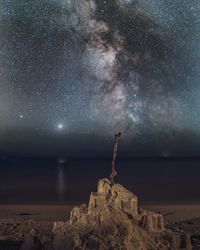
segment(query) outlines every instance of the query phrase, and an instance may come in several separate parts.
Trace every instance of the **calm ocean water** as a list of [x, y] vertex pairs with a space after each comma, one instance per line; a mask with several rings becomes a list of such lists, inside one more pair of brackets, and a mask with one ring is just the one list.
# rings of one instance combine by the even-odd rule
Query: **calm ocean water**
[[[69, 159], [65, 161], [56, 159], [9, 159], [0, 161], [0, 203], [45, 203], [50, 202], [55, 203], [87, 201], [90, 192], [96, 190], [97, 182], [99, 178], [109, 177], [110, 173], [110, 159]], [[117, 161], [117, 167], [118, 175], [116, 180], [137, 194], [142, 202], [148, 201], [163, 202], [173, 201], [171, 202], [187, 201], [200, 202], [200, 159], [189, 159], [184, 158], [176, 159], [167, 159], [122, 159]]]

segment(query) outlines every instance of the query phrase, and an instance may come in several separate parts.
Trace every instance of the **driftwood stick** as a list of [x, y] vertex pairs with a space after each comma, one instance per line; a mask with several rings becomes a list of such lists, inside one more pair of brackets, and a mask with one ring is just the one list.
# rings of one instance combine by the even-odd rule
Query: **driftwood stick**
[[113, 150], [112, 166], [112, 171], [110, 177], [111, 183], [114, 183], [114, 178], [117, 174], [115, 167], [115, 162], [117, 154], [118, 143], [121, 136], [121, 132], [120, 132], [116, 134], [115, 135], [115, 140]]

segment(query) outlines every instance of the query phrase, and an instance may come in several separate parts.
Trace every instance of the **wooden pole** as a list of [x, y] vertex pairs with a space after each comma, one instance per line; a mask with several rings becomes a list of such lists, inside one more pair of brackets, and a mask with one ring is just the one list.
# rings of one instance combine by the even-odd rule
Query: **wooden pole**
[[114, 181], [114, 178], [117, 174], [115, 167], [115, 162], [117, 154], [118, 144], [119, 140], [121, 136], [121, 132], [120, 132], [116, 134], [115, 135], [115, 140], [113, 150], [112, 166], [112, 171], [110, 177], [111, 182], [113, 185]]

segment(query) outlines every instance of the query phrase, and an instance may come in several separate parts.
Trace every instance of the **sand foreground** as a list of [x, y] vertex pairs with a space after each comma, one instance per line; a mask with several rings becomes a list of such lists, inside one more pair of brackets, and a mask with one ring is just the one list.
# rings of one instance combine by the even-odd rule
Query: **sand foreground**
[[[16, 223], [24, 223], [25, 227], [29, 221], [35, 221], [35, 223], [38, 223], [48, 231], [50, 231], [52, 227], [54, 221], [65, 221], [69, 220], [71, 209], [76, 205], [80, 205], [80, 202], [72, 205], [66, 204], [57, 205], [53, 204], [48, 204], [44, 205], [40, 204], [12, 205], [0, 205], [0, 224], [5, 223], [5, 221], [9, 221], [9, 223], [13, 221]], [[177, 226], [181, 229], [190, 234], [195, 245], [195, 249], [200, 249], [200, 204], [149, 204], [140, 204], [141, 208], [161, 213], [163, 215], [166, 222], [170, 227]], [[8, 233], [12, 235], [12, 232]], [[0, 239], [3, 240], [4, 238]]]
[[[29, 204], [13, 205], [15, 204], [7, 205], [9, 204], [4, 205], [0, 205], [0, 219], [20, 219], [27, 220], [46, 221], [69, 220], [70, 212], [75, 205], [80, 205], [80, 202], [72, 205], [66, 204], [59, 205], [51, 204], [50, 205], [46, 204]], [[188, 220], [193, 220], [200, 217], [200, 204], [154, 204], [148, 203], [150, 204], [141, 205], [142, 208], [153, 211], [162, 213], [166, 221], [173, 222], [180, 222]]]

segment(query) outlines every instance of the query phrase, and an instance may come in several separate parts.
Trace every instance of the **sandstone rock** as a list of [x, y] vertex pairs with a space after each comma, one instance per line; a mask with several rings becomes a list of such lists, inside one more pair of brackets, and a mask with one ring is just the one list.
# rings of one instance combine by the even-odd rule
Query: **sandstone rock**
[[170, 244], [172, 249], [175, 250], [185, 250], [192, 249], [191, 241], [190, 240], [190, 236], [184, 232], [183, 231], [179, 231], [179, 232], [175, 230], [167, 230], [166, 232], [166, 236], [171, 244]]
[[159, 233], [164, 232], [165, 228], [164, 227], [164, 219], [162, 215], [151, 211], [147, 211], [140, 209], [141, 224], [148, 232], [153, 233]]
[[115, 210], [122, 210], [127, 213], [132, 214], [137, 214], [138, 212], [138, 203], [137, 196], [136, 196], [121, 185], [119, 184], [111, 184], [111, 182], [107, 179], [103, 179], [99, 181], [98, 186], [97, 193], [93, 193], [90, 199], [92, 199], [89, 203], [88, 210], [93, 209], [95, 204], [99, 208], [109, 204], [111, 204]]
[[89, 223], [88, 212], [87, 206], [84, 204], [83, 204], [79, 207], [74, 207], [71, 212], [70, 217], [70, 223], [71, 225], [78, 222], [79, 223], [85, 224]]
[[55, 222], [53, 228], [55, 239], [59, 244], [59, 248], [54, 249], [61, 249], [62, 242], [67, 240], [73, 247], [72, 249], [102, 249], [147, 250], [170, 250], [168, 249], [175, 250], [181, 249], [190, 250], [191, 246], [189, 238], [184, 232], [173, 231], [165, 228], [163, 216], [161, 214], [150, 211], [146, 211], [138, 208], [138, 197], [119, 184], [113, 184], [107, 179], [103, 179], [98, 182], [97, 192], [91, 193], [89, 200], [88, 206], [82, 204], [80, 207], [76, 207], [71, 211], [70, 220], [69, 222]]
[[56, 235], [57, 234], [59, 234], [62, 235], [60, 234], [65, 235], [66, 233], [67, 223], [65, 222], [54, 222], [53, 227], [53, 228], [52, 232]]

